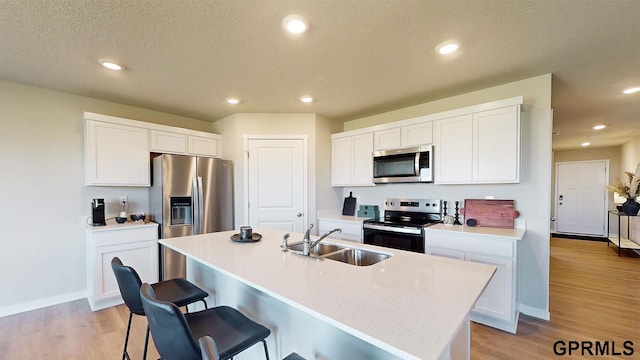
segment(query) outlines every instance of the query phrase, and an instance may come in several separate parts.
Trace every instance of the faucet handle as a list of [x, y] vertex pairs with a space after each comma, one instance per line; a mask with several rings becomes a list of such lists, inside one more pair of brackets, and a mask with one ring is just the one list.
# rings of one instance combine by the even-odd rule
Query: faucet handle
[[281, 249], [282, 247], [282, 252], [286, 252], [289, 251], [288, 246], [288, 238], [290, 237], [290, 233], [286, 233], [283, 237], [282, 242]]

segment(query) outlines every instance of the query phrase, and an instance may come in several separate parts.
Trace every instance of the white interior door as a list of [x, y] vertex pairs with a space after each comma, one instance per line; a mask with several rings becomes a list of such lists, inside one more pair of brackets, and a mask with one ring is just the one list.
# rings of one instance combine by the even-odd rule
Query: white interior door
[[303, 232], [306, 223], [307, 162], [305, 139], [248, 139], [246, 143], [248, 158], [248, 171], [247, 175], [248, 189], [248, 223], [253, 227], [263, 227], [274, 228], [292, 232]]
[[556, 232], [600, 236], [606, 236], [607, 194], [606, 186], [608, 177], [608, 160], [601, 160], [597, 161], [589, 161], [556, 163]]

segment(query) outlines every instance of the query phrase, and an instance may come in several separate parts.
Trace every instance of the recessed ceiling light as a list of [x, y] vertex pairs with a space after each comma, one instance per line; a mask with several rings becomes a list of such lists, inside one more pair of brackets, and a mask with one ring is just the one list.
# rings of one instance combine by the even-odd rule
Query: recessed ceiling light
[[293, 14], [285, 17], [282, 23], [284, 28], [289, 32], [295, 34], [300, 34], [305, 32], [309, 28], [309, 23], [307, 19], [300, 15]]
[[593, 129], [596, 130], [601, 130], [607, 127], [605, 126], [607, 125], [605, 125], [599, 124], [601, 125], [597, 125], [593, 126]]
[[633, 87], [626, 89], [622, 92], [625, 94], [630, 94], [638, 92], [640, 92], [640, 87]]
[[104, 67], [111, 70], [118, 71], [124, 69], [124, 66], [119, 64], [112, 60], [104, 59], [99, 59], [100, 64]]
[[240, 99], [234, 97], [230, 97], [226, 99], [227, 103], [234, 105], [238, 104], [240, 103]]
[[581, 143], [581, 146], [586, 147], [586, 146], [590, 146], [592, 144], [589, 142], [585, 142]]
[[447, 41], [440, 44], [436, 47], [436, 51], [441, 54], [443, 55], [447, 55], [453, 53], [457, 51], [459, 47], [459, 44], [455, 42], [451, 41]]
[[305, 103], [310, 103], [314, 101], [314, 98], [310, 96], [306, 95], [299, 97], [300, 101], [301, 101]]

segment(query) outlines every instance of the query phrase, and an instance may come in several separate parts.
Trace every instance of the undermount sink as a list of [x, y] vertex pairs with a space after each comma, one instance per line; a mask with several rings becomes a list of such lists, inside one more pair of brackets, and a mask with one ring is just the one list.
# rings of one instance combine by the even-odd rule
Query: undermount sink
[[343, 250], [323, 256], [323, 258], [338, 261], [349, 264], [357, 266], [367, 266], [375, 264], [384, 260], [390, 257], [390, 255], [359, 249], [351, 248], [344, 248]]
[[[337, 261], [356, 266], [367, 266], [375, 264], [390, 257], [390, 255], [361, 249], [347, 247], [339, 245], [327, 243], [320, 243], [311, 249], [311, 257], [318, 259], [327, 259]], [[303, 248], [303, 242], [291, 244], [287, 247], [295, 253], [302, 254]]]
[[[326, 243], [319, 243], [310, 250], [310, 253], [313, 255], [320, 256], [335, 252], [342, 249], [345, 249], [345, 247], [338, 245]], [[291, 250], [302, 253], [303, 251], [303, 242], [291, 244], [287, 247]]]

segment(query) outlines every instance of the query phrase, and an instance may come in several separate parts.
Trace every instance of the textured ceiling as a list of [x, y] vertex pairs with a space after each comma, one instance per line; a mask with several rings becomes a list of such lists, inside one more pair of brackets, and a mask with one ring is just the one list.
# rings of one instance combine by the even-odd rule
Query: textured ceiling
[[[554, 130], [561, 134], [554, 137], [554, 149], [574, 148], [591, 135], [593, 146], [619, 145], [640, 134], [640, 94], [621, 95], [622, 88], [640, 85], [640, 1], [540, 0], [525, 1], [425, 0], [414, 1], [374, 0], [189, 0], [0, 0], [0, 79], [7, 80], [212, 121], [237, 112], [315, 112], [332, 119], [349, 120], [543, 74], [553, 73]], [[295, 12], [308, 17], [312, 28], [302, 37], [287, 36], [281, 26], [282, 18]], [[445, 60], [433, 51], [441, 41], [459, 39], [462, 51]], [[126, 71], [114, 73], [99, 67], [97, 58], [111, 58], [126, 64]], [[311, 94], [318, 100], [310, 105], [298, 102], [299, 95]], [[232, 95], [244, 101], [233, 108], [223, 101]], [[597, 134], [590, 128], [599, 122], [610, 126]]]

